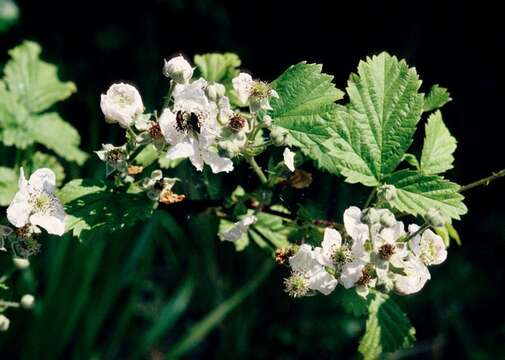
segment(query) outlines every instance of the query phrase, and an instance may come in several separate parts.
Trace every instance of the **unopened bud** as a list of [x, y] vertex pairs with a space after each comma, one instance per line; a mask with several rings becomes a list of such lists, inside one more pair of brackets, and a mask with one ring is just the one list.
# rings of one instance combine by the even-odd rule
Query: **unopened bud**
[[271, 130], [270, 135], [270, 137], [274, 144], [274, 145], [278, 146], [282, 146], [287, 145], [287, 140], [288, 134], [287, 130], [283, 129], [279, 127], [275, 127]]
[[164, 63], [163, 73], [165, 76], [170, 78], [177, 83], [181, 84], [185, 84], [189, 82], [193, 75], [193, 69], [188, 61], [182, 56], [177, 56]]
[[2, 314], [0, 314], [0, 331], [4, 332], [8, 330], [10, 325], [10, 321], [7, 317]]
[[30, 265], [30, 263], [28, 259], [18, 257], [14, 257], [16, 258], [13, 258], [13, 262], [17, 269], [23, 270], [24, 269], [28, 268]]
[[387, 227], [392, 227], [396, 224], [396, 220], [394, 216], [389, 210], [384, 210], [380, 216], [380, 222], [382, 226]]
[[431, 207], [425, 215], [425, 219], [428, 224], [433, 227], [443, 227], [445, 224], [444, 218], [439, 210]]
[[390, 202], [394, 201], [397, 197], [397, 191], [394, 185], [383, 185], [378, 191], [378, 198], [383, 201], [386, 202]]
[[379, 222], [380, 220], [381, 214], [377, 209], [373, 208], [369, 208], [364, 210], [361, 217], [361, 221], [366, 224], [371, 225]]
[[207, 86], [206, 90], [206, 94], [209, 99], [216, 102], [218, 100], [224, 96], [226, 91], [225, 86], [219, 83], [212, 83]]
[[29, 294], [25, 294], [21, 299], [20, 303], [22, 308], [23, 308], [28, 310], [33, 308], [35, 301], [35, 297]]
[[271, 116], [267, 115], [265, 115], [262, 120], [264, 125], [267, 127], [270, 127], [272, 124], [272, 120]]

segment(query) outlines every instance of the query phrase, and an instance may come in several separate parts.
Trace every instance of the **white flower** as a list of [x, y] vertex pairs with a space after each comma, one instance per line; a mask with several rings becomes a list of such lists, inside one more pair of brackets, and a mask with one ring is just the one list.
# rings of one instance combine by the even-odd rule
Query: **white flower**
[[140, 95], [136, 88], [131, 85], [123, 83], [119, 83], [111, 85], [106, 94], [102, 94], [100, 105], [105, 118], [108, 123], [117, 123], [124, 128], [126, 128], [133, 124], [135, 117], [144, 111], [143, 103]]
[[244, 234], [248, 231], [249, 227], [255, 223], [258, 219], [253, 215], [249, 215], [234, 224], [228, 231], [219, 233], [220, 240], [235, 242], [239, 240], [242, 236]]
[[391, 265], [396, 268], [401, 268], [404, 264], [404, 260], [407, 256], [409, 254], [406, 243], [398, 240], [405, 236], [404, 224], [399, 220], [394, 226], [383, 228], [380, 232], [373, 235], [372, 243], [374, 252], [374, 256], [373, 260], [378, 278], [382, 281], [388, 281], [390, 266]]
[[407, 295], [415, 293], [421, 290], [425, 284], [431, 277], [427, 267], [419, 258], [410, 254], [404, 262], [402, 269], [405, 275], [395, 274], [394, 287], [395, 291], [401, 295]]
[[159, 120], [161, 131], [167, 141], [171, 146], [167, 153], [167, 158], [173, 160], [180, 158], [188, 158], [198, 171], [202, 171], [205, 163], [211, 166], [213, 173], [233, 171], [233, 162], [228, 158], [219, 156], [215, 147], [215, 142], [220, 130], [216, 120], [217, 106], [209, 102], [205, 95], [204, 90], [206, 82], [203, 78], [187, 85], [176, 85], [173, 95], [174, 99], [173, 113], [168, 107], [164, 110]]
[[193, 75], [193, 69], [190, 64], [183, 56], [179, 55], [179, 56], [171, 58], [170, 60], [165, 62], [163, 70], [163, 74], [173, 80], [177, 83], [181, 84], [185, 84], [189, 82]]
[[264, 82], [253, 80], [250, 74], [245, 73], [241, 73], [231, 80], [234, 88], [237, 93], [240, 102], [244, 104], [248, 104], [252, 113], [254, 113], [260, 110], [272, 110], [269, 101], [269, 99], [273, 97], [277, 98], [279, 97], [276, 91], [272, 89], [270, 85]]
[[289, 148], [285, 148], [283, 153], [283, 157], [284, 163], [288, 169], [292, 172], [296, 171], [295, 170], [295, 165], [294, 160], [295, 156], [295, 152], [292, 152]]
[[4, 242], [5, 238], [6, 238], [12, 234], [12, 230], [10, 227], [6, 226], [0, 225], [0, 251], [6, 251], [6, 250], [4, 246]]
[[363, 213], [359, 208], [355, 206], [350, 206], [344, 213], [343, 218], [345, 229], [348, 235], [353, 239], [359, 239], [363, 242], [369, 238], [369, 232], [368, 225], [362, 222], [362, 217]]
[[[442, 238], [429, 229], [427, 229], [421, 235], [417, 235], [409, 241], [409, 246], [413, 253], [421, 259], [428, 266], [440, 264], [446, 260], [447, 256], [447, 251]], [[412, 224], [409, 227], [409, 232], [413, 234], [419, 229], [419, 226]]]
[[38, 226], [46, 229], [48, 233], [61, 236], [64, 232], [65, 228], [66, 214], [60, 201], [54, 194], [55, 190], [55, 176], [52, 170], [45, 168], [38, 169], [33, 173], [28, 181], [25, 178], [22, 167], [20, 170], [19, 189], [7, 210], [7, 217], [11, 224], [19, 228], [25, 227], [27, 225], [34, 226], [36, 231]]
[[307, 281], [307, 285], [309, 289], [318, 291], [326, 295], [330, 294], [335, 288], [338, 283], [334, 277], [326, 271], [324, 267], [318, 260], [318, 254], [314, 251], [310, 245], [302, 244], [296, 254], [289, 258], [290, 266], [294, 273], [304, 276]]

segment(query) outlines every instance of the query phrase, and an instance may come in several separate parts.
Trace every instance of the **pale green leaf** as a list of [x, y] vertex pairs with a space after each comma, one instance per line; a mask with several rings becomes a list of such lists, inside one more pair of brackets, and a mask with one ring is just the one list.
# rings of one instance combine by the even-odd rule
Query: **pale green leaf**
[[360, 342], [358, 350], [363, 356], [365, 360], [371, 360], [379, 358], [384, 354], [398, 350], [411, 347], [415, 340], [415, 331], [406, 315], [400, 308], [388, 295], [377, 292], [374, 292], [369, 295], [370, 298], [368, 307], [369, 315], [366, 325], [365, 333]]
[[450, 94], [446, 88], [441, 87], [437, 84], [432, 86], [430, 91], [425, 98], [423, 111], [428, 112], [440, 108], [452, 100]]
[[47, 109], [57, 102], [67, 98], [76, 91], [75, 85], [71, 82], [61, 82], [58, 77], [57, 72], [57, 67], [52, 64], [42, 61], [39, 57], [41, 50], [40, 46], [36, 43], [29, 41], [25, 41], [20, 45], [9, 51], [11, 58], [6, 65], [4, 69], [5, 81], [9, 89], [27, 109], [30, 113], [38, 113]]
[[386, 179], [386, 183], [396, 186], [397, 192], [397, 196], [391, 203], [392, 206], [401, 212], [405, 212], [414, 215], [425, 215], [428, 210], [432, 208], [438, 209], [448, 219], [452, 218], [459, 219], [461, 215], [466, 213], [467, 209], [463, 202], [464, 197], [458, 192], [460, 187], [456, 184], [444, 179], [437, 175], [426, 175], [417, 171], [409, 170], [403, 170], [395, 173]]
[[242, 64], [239, 58], [236, 54], [230, 53], [207, 53], [209, 54], [195, 55], [194, 62], [201, 76], [210, 82], [218, 82], [226, 85], [230, 84], [233, 77], [237, 76], [239, 72], [238, 67]]
[[406, 162], [410, 165], [415, 169], [418, 170], [420, 169], [420, 165], [419, 162], [415, 156], [415, 155], [408, 153], [404, 154], [404, 155], [402, 160]]
[[300, 63], [289, 68], [278, 78], [272, 84], [280, 97], [271, 99], [273, 124], [288, 131], [292, 145], [299, 146], [303, 153], [314, 160], [322, 168], [332, 173], [337, 173], [336, 160], [327, 154], [332, 145], [331, 139], [332, 135], [331, 129], [334, 125], [335, 119], [334, 113], [336, 108], [335, 102], [343, 97], [343, 92], [335, 87], [332, 81], [333, 77], [322, 72], [322, 65]]
[[148, 218], [153, 212], [153, 203], [146, 198], [143, 194], [132, 194], [120, 192], [100, 181], [78, 179], [68, 183], [58, 192], [58, 196], [64, 205], [68, 215], [66, 231], [70, 231], [82, 241], [90, 239], [100, 233], [108, 233], [118, 231], [131, 226], [137, 222]]
[[30, 129], [32, 119], [31, 118], [27, 110], [19, 103], [14, 95], [8, 92], [3, 81], [0, 81], [0, 141], [7, 146], [15, 146], [20, 149], [25, 149], [34, 142]]
[[19, 12], [20, 14], [19, 8], [13, 0], [0, 0], [0, 33], [6, 32], [10, 28], [18, 21], [19, 17]]
[[76, 129], [66, 122], [56, 113], [47, 113], [36, 117], [32, 124], [32, 135], [35, 141], [47, 147], [63, 158], [69, 161], [74, 161], [80, 165], [84, 163], [87, 158], [87, 154], [79, 149], [80, 140], [80, 136]]
[[18, 189], [18, 178], [19, 174], [12, 169], [5, 167], [0, 167], [0, 206], [5, 206], [9, 205], [14, 196]]
[[336, 129], [339, 137], [334, 155], [345, 160], [338, 163], [341, 173], [348, 177], [347, 182], [361, 182], [366, 185], [374, 185], [380, 182], [395, 170], [412, 142], [414, 133], [422, 112], [423, 102], [423, 94], [418, 92], [421, 83], [414, 68], [409, 68], [404, 60], [400, 61], [395, 57], [382, 53], [359, 63], [358, 74], [352, 74], [348, 83], [347, 90], [350, 100], [347, 116], [343, 111], [338, 112], [339, 124]]
[[437, 111], [429, 116], [424, 132], [426, 133], [421, 158], [421, 171], [426, 174], [437, 174], [442, 173], [452, 168], [454, 159], [453, 154], [457, 146], [456, 140], [450, 133], [443, 121], [442, 116], [440, 111]]

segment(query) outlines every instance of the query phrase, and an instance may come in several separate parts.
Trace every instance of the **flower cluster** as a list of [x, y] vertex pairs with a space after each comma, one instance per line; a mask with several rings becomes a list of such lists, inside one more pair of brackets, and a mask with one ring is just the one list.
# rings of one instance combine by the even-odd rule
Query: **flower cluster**
[[347, 289], [354, 287], [359, 295], [366, 297], [371, 287], [384, 292], [394, 291], [402, 295], [408, 295], [420, 291], [430, 277], [428, 266], [441, 264], [448, 256], [443, 240], [425, 225], [421, 227], [414, 224], [409, 225], [407, 231], [402, 221], [398, 221], [388, 209], [369, 208], [363, 211], [356, 207], [350, 207], [344, 213], [343, 219], [345, 232], [340, 232], [332, 228], [326, 228], [320, 246], [314, 247], [307, 244], [300, 245], [293, 255], [289, 257], [289, 263], [292, 273], [285, 281], [286, 291], [293, 297], [304, 296], [315, 290], [327, 295], [332, 292], [339, 282]]
[[[259, 148], [264, 148], [258, 145], [258, 134], [263, 129], [270, 129], [273, 120], [266, 114], [271, 109], [270, 100], [279, 96], [269, 83], [253, 79], [248, 73], [240, 73], [232, 79], [228, 87], [220, 83], [208, 81], [202, 77], [194, 77], [195, 70], [184, 57], [178, 56], [164, 62], [163, 74], [170, 79], [170, 90], [165, 106], [160, 113], [145, 113], [142, 98], [137, 89], [131, 85], [123, 83], [113, 84], [101, 98], [101, 108], [107, 123], [117, 123], [127, 131], [127, 143], [120, 146], [105, 143], [102, 150], [96, 152], [99, 158], [106, 163], [107, 175], [114, 174], [121, 183], [135, 183], [137, 175], [141, 174], [143, 169], [136, 164], [135, 158], [142, 148], [150, 144], [154, 145], [161, 156], [171, 161], [187, 158], [198, 171], [202, 171], [205, 165], [209, 166], [213, 173], [230, 172], [234, 170], [234, 158], [251, 156]], [[272, 129], [269, 143], [281, 146], [286, 145], [286, 134]], [[284, 152], [284, 163], [292, 173], [295, 169], [295, 153], [286, 148]], [[140, 178], [139, 183], [153, 201], [160, 198], [152, 192], [153, 181]], [[163, 177], [160, 170], [155, 170], [158, 177]], [[173, 184], [176, 179], [167, 179], [167, 183]], [[230, 100], [229, 93], [234, 93], [234, 101]], [[265, 144], [266, 139], [261, 139], [260, 143]]]

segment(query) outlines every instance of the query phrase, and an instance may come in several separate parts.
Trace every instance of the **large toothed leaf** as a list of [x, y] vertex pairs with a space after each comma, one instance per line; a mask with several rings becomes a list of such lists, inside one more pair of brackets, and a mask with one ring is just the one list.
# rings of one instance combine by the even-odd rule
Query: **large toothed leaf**
[[426, 133], [421, 158], [421, 171], [426, 174], [437, 174], [442, 173], [452, 168], [454, 159], [453, 154], [457, 146], [456, 140], [450, 133], [443, 121], [442, 116], [440, 111], [437, 111], [429, 116], [424, 132]]
[[201, 76], [205, 78], [208, 82], [230, 83], [233, 77], [237, 76], [239, 72], [238, 68], [241, 64], [240, 58], [235, 53], [207, 53], [209, 54], [195, 55], [194, 62]]
[[66, 122], [56, 113], [46, 113], [33, 120], [32, 127], [32, 135], [36, 142], [41, 144], [52, 150], [60, 156], [69, 161], [74, 161], [79, 164], [83, 164], [88, 155], [79, 149], [80, 137], [76, 129]]
[[[347, 177], [349, 182], [361, 182], [366, 185], [374, 185], [382, 180], [394, 171], [412, 142], [414, 131], [422, 113], [423, 101], [423, 95], [418, 92], [421, 83], [414, 68], [409, 68], [404, 60], [400, 61], [395, 57], [384, 53], [377, 55], [360, 62], [357, 74], [352, 74], [348, 83], [347, 91], [350, 99], [348, 115], [339, 114], [345, 118], [339, 120], [339, 124], [345, 124], [345, 128], [341, 130], [338, 125], [336, 131], [341, 134], [337, 148], [336, 157], [346, 159], [339, 163], [340, 171]], [[358, 167], [354, 164], [360, 159]]]
[[381, 355], [401, 349], [408, 348], [412, 346], [415, 340], [415, 331], [406, 315], [394, 301], [387, 295], [377, 292], [371, 293], [368, 307], [369, 315], [366, 325], [365, 333], [360, 342], [358, 350], [363, 356], [365, 360], [372, 360], [381, 358]]
[[92, 240], [96, 234], [113, 232], [125, 229], [139, 221], [147, 218], [153, 213], [153, 203], [146, 198], [143, 194], [134, 194], [119, 192], [102, 181], [77, 179], [68, 183], [58, 192], [58, 196], [65, 206], [68, 217], [66, 231], [72, 231], [74, 236], [78, 237], [81, 241]]
[[56, 66], [43, 61], [39, 57], [41, 49], [37, 43], [26, 41], [20, 45], [9, 51], [11, 58], [6, 65], [4, 69], [5, 81], [11, 93], [13, 93], [26, 108], [30, 113], [37, 113], [46, 110], [55, 103], [69, 97], [76, 89], [75, 85], [71, 82], [61, 82], [58, 77]]
[[460, 187], [456, 184], [444, 179], [437, 175], [426, 175], [417, 171], [407, 170], [403, 170], [395, 173], [386, 179], [386, 183], [396, 186], [397, 192], [397, 196], [390, 204], [398, 210], [414, 215], [424, 215], [429, 209], [434, 208], [440, 210], [446, 218], [460, 219], [460, 215], [466, 214], [467, 209], [463, 202], [464, 197], [458, 192]]
[[343, 97], [343, 92], [335, 87], [332, 81], [333, 77], [322, 72], [322, 65], [299, 63], [286, 70], [272, 85], [279, 95], [278, 99], [271, 99], [272, 110], [271, 114], [274, 125], [287, 130], [293, 145], [300, 147], [303, 153], [314, 160], [322, 168], [332, 173], [337, 173], [336, 160], [327, 154], [332, 145], [331, 140], [332, 134], [331, 129], [334, 125], [335, 119], [334, 113], [336, 108], [335, 102]]
[[441, 87], [437, 84], [433, 85], [430, 91], [425, 98], [423, 111], [428, 112], [440, 108], [452, 100], [450, 94], [446, 88]]
[[0, 80], [0, 141], [7, 146], [16, 146], [17, 148], [24, 149], [35, 142], [31, 135], [30, 126], [31, 120], [30, 115], [26, 109], [17, 101], [16, 97], [7, 90], [4, 82]]

